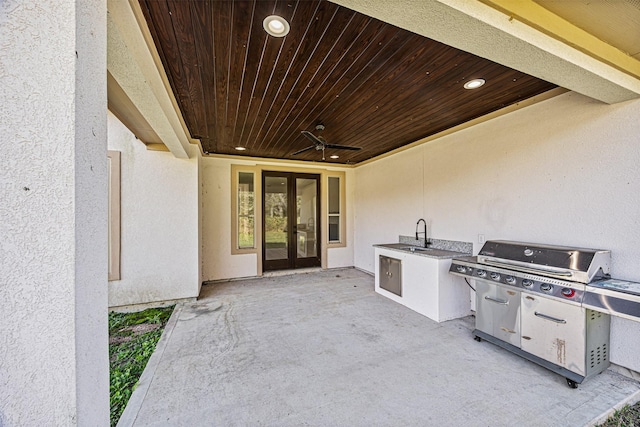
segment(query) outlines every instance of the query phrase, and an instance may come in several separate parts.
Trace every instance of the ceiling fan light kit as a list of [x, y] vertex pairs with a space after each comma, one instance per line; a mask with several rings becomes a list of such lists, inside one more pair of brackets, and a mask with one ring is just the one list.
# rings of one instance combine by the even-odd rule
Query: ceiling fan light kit
[[[292, 153], [292, 157], [293, 156], [300, 154], [309, 150], [314, 149], [318, 151], [322, 150], [322, 160], [325, 161], [325, 157], [324, 152], [326, 148], [332, 149], [336, 149], [349, 150], [356, 151], [361, 149], [361, 147], [348, 146], [344, 145], [330, 144], [321, 136], [316, 136], [310, 132], [305, 130], [300, 133], [314, 143], [310, 146]], [[325, 126], [322, 124], [317, 124], [315, 128], [317, 131], [321, 131], [325, 129]], [[329, 157], [335, 159], [340, 158], [336, 154]]]

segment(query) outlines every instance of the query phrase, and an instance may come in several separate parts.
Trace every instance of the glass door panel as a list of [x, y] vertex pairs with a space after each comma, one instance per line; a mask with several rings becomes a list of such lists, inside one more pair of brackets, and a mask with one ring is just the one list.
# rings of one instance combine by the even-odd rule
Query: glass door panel
[[320, 175], [287, 172], [263, 171], [263, 248], [263, 271], [321, 266], [319, 246], [319, 213]]
[[264, 182], [264, 219], [265, 235], [264, 240], [265, 260], [284, 260], [288, 259], [288, 196], [287, 198], [289, 180], [287, 177], [275, 176], [266, 176]]
[[302, 258], [317, 257], [316, 235], [317, 213], [317, 179], [296, 178], [296, 217], [297, 243], [296, 258]]

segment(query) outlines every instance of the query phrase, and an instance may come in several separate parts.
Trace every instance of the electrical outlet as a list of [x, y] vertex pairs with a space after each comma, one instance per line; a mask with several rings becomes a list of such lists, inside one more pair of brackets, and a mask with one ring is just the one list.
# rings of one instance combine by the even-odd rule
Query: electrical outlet
[[478, 234], [478, 243], [482, 244], [485, 243], [485, 235], [483, 234]]

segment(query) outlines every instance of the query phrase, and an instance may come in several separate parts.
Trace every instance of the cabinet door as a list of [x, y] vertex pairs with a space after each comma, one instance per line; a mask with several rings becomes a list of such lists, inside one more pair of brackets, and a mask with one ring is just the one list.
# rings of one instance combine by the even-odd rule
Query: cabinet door
[[520, 291], [503, 288], [494, 284], [489, 283], [482, 281], [476, 281], [476, 329], [484, 332], [509, 343], [520, 348]]
[[528, 352], [584, 376], [585, 374], [586, 309], [535, 295], [522, 294], [522, 349]]
[[380, 288], [384, 289], [397, 295], [402, 296], [401, 262], [400, 260], [380, 255], [379, 262], [379, 277], [380, 275], [379, 284]]

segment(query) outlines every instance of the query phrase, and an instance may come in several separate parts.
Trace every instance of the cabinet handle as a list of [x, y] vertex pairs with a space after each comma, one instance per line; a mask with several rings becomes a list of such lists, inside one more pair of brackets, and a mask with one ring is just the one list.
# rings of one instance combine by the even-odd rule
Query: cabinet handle
[[534, 312], [535, 316], [558, 323], [562, 324], [566, 324], [567, 323], [566, 320], [562, 319], [560, 319], [540, 313], [536, 311]]
[[502, 305], [508, 305], [508, 301], [506, 300], [496, 299], [488, 296], [484, 296], [485, 300], [491, 301]]

